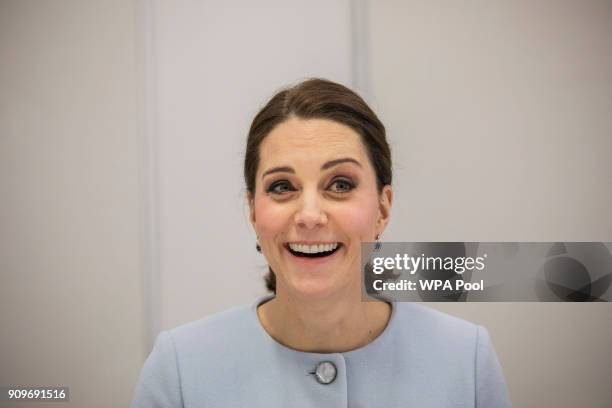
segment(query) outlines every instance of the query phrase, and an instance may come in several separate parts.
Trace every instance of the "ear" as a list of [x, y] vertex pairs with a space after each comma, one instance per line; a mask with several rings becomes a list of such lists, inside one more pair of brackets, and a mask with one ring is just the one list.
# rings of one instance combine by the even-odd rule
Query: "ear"
[[247, 200], [249, 208], [249, 220], [253, 226], [254, 228], [256, 220], [255, 215], [254, 199], [253, 195], [249, 192], [247, 192]]
[[393, 200], [393, 188], [389, 185], [385, 185], [379, 199], [379, 217], [377, 221], [377, 229], [379, 235], [385, 230], [390, 219], [391, 211]]

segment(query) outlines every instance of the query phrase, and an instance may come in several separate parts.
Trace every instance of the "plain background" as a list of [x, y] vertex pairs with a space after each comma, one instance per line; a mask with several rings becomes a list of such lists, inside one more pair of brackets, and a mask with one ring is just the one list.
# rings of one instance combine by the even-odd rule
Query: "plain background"
[[[279, 87], [313, 76], [325, 77], [358, 89], [385, 123], [393, 151], [396, 195], [391, 224], [382, 239], [392, 241], [612, 241], [612, 4], [608, 1], [347, 1], [164, 1], [0, 0], [0, 385], [68, 385], [71, 390], [71, 406], [128, 406], [141, 367], [157, 332], [263, 296], [264, 259], [254, 250], [255, 238], [248, 222], [241, 171], [246, 134], [253, 115]], [[516, 407], [609, 407], [612, 402], [612, 310], [608, 304], [430, 304], [489, 328]]]

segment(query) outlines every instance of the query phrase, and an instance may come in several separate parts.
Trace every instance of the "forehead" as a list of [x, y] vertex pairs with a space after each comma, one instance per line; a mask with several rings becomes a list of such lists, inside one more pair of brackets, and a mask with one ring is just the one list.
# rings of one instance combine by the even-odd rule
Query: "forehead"
[[307, 158], [311, 161], [318, 163], [341, 156], [352, 156], [366, 165], [367, 153], [359, 135], [350, 127], [333, 121], [322, 119], [306, 119], [292, 118], [276, 126], [263, 141], [260, 148], [260, 160], [263, 165], [272, 166], [301, 158]]

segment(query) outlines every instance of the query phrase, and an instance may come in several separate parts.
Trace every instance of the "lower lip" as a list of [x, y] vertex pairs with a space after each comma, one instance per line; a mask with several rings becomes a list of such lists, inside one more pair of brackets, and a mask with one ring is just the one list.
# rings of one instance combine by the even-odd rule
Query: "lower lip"
[[312, 257], [314, 258], [306, 257], [301, 257], [293, 255], [289, 250], [290, 249], [285, 248], [285, 250], [293, 261], [299, 264], [309, 266], [314, 266], [323, 264], [334, 260], [338, 257], [340, 252], [343, 249], [342, 246], [330, 255], [323, 257]]

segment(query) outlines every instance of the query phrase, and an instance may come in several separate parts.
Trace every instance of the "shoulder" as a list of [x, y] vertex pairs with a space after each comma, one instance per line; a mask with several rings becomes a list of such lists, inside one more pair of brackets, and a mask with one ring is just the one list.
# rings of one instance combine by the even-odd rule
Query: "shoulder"
[[433, 365], [444, 365], [452, 362], [455, 368], [462, 367], [467, 370], [472, 366], [476, 356], [480, 334], [483, 328], [473, 323], [417, 303], [400, 302], [393, 305], [396, 307], [393, 324], [394, 335], [399, 343], [417, 353]]
[[244, 328], [245, 324], [252, 318], [253, 306], [249, 304], [236, 306], [224, 311], [216, 313], [201, 319], [186, 323], [169, 330], [170, 334], [177, 340], [184, 341], [205, 339], [211, 336], [211, 332], [218, 334], [221, 332], [231, 332]]
[[425, 357], [421, 373], [431, 369], [443, 368], [445, 373], [450, 375], [449, 381], [459, 382], [464, 381], [475, 393], [476, 407], [510, 407], [510, 401], [502, 369], [491, 340], [488, 330], [481, 326], [436, 310], [417, 303], [396, 303], [396, 324], [399, 336], [404, 341], [409, 342], [411, 349], [417, 350], [418, 354]]
[[257, 329], [255, 320], [256, 316], [252, 305], [241, 305], [209, 316], [205, 318], [181, 325], [169, 331], [169, 335], [172, 339], [176, 349], [177, 355], [182, 356], [198, 353], [208, 352], [213, 354], [220, 350], [235, 349], [245, 344], [244, 339], [253, 337]]
[[402, 302], [394, 303], [395, 311], [395, 317], [400, 331], [409, 331], [419, 337], [430, 341], [434, 338], [443, 338], [447, 339], [451, 338], [455, 341], [474, 343], [477, 341], [478, 332], [481, 328], [476, 324], [417, 303]]
[[170, 330], [160, 332], [153, 348], [143, 366], [135, 391], [132, 407], [183, 407], [184, 396], [191, 398], [197, 392], [199, 382], [205, 373], [202, 368], [207, 367], [206, 373], [214, 373], [226, 368], [231, 368], [239, 363], [247, 348], [254, 347], [253, 343], [244, 341], [245, 338], [254, 338], [255, 326], [253, 322], [256, 317], [253, 305], [244, 305], [227, 310], [196, 321], [184, 324]]

